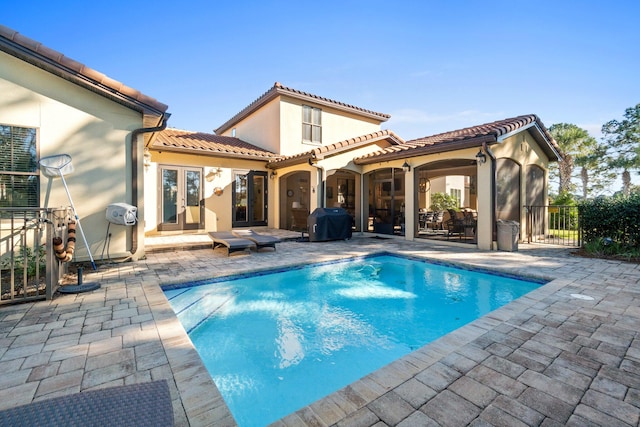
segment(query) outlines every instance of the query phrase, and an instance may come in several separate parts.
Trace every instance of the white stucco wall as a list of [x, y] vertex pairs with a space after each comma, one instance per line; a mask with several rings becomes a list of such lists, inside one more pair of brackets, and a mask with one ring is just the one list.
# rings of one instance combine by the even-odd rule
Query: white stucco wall
[[[104, 245], [108, 222], [105, 215], [107, 206], [112, 203], [123, 202], [131, 204], [131, 153], [127, 139], [131, 131], [142, 126], [142, 115], [107, 99], [4, 53], [0, 53], [0, 124], [37, 129], [39, 153], [40, 157], [65, 153], [71, 156], [75, 172], [65, 177], [83, 229], [94, 257], [99, 256]], [[111, 257], [125, 256], [130, 248], [131, 227], [111, 225], [110, 231], [112, 235], [109, 250]], [[60, 179], [53, 179], [48, 199], [48, 207], [68, 205], [69, 201]], [[79, 233], [75, 259], [88, 260], [88, 253]], [[49, 179], [41, 175], [41, 206], [46, 201]], [[137, 206], [142, 211], [144, 206]]]

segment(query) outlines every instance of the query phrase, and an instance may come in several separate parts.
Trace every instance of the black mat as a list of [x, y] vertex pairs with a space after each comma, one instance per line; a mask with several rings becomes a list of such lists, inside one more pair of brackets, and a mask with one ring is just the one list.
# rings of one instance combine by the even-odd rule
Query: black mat
[[0, 426], [35, 426], [104, 427], [108, 426], [119, 427], [127, 426], [136, 427], [144, 426], [155, 427], [173, 426], [173, 412], [168, 384], [165, 380], [83, 392], [36, 402], [18, 407], [0, 411]]

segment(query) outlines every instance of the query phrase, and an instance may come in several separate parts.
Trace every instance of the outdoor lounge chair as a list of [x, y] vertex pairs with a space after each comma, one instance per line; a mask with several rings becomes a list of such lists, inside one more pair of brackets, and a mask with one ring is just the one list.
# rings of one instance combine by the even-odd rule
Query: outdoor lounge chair
[[251, 240], [235, 236], [232, 232], [208, 232], [209, 236], [213, 241], [213, 249], [219, 246], [226, 246], [228, 250], [228, 256], [233, 252], [239, 251], [243, 251], [246, 249], [251, 249], [257, 245]]
[[232, 232], [236, 237], [253, 241], [256, 246], [257, 250], [267, 247], [272, 247], [275, 251], [276, 247], [276, 244], [282, 242], [279, 238], [272, 236], [261, 234], [249, 229], [244, 229], [242, 230], [233, 230]]

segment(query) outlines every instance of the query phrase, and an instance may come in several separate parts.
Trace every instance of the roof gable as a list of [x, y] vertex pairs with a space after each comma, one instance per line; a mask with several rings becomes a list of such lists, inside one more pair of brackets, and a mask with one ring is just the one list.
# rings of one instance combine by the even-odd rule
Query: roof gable
[[558, 151], [559, 147], [545, 126], [535, 114], [530, 114], [501, 120], [407, 141], [403, 145], [394, 146], [354, 159], [355, 164], [367, 164], [389, 160], [450, 151], [472, 147], [479, 147], [484, 143], [491, 144], [498, 143], [516, 133], [529, 129], [536, 141], [551, 160], [559, 160]]
[[225, 157], [268, 160], [277, 156], [275, 154], [234, 137], [221, 136], [219, 135], [168, 128], [158, 133], [151, 146], [154, 150], [163, 151], [181, 152], [192, 154]]
[[128, 107], [132, 109], [146, 114], [161, 115], [166, 112], [168, 106], [95, 70], [90, 68], [83, 64], [65, 56], [61, 53], [47, 47], [36, 41], [22, 35], [0, 24], [0, 50], [42, 69]]
[[280, 96], [285, 96], [319, 105], [325, 106], [376, 120], [381, 123], [389, 119], [390, 115], [372, 111], [348, 104], [315, 95], [287, 87], [276, 81], [274, 86], [222, 125], [215, 130], [215, 134], [222, 134], [239, 122], [249, 116], [269, 102]]

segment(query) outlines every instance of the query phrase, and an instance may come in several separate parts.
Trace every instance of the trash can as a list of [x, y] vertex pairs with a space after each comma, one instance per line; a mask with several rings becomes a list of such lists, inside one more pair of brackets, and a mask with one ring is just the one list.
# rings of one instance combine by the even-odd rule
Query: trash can
[[519, 223], [515, 221], [505, 220], [497, 220], [497, 227], [498, 250], [507, 251], [518, 251], [519, 229]]

